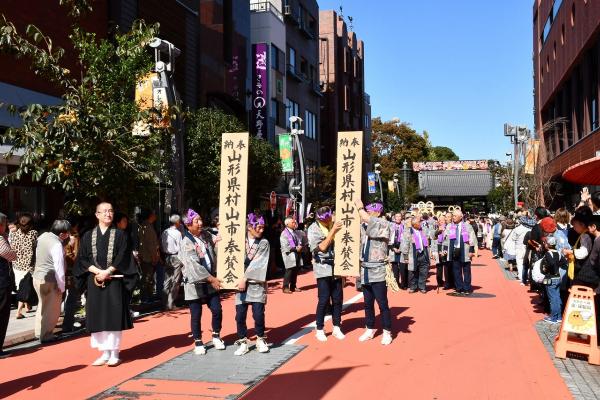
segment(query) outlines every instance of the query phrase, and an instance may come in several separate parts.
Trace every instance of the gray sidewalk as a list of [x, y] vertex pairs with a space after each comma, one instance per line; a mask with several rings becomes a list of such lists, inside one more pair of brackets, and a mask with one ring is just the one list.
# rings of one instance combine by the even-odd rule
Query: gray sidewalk
[[[6, 348], [20, 344], [34, 339], [35, 312], [25, 313], [22, 314], [26, 317], [22, 319], [16, 319], [16, 308], [11, 311], [6, 337], [4, 341], [3, 347]], [[33, 307], [34, 312], [37, 307]]]
[[[563, 379], [573, 396], [577, 400], [600, 400], [600, 366], [591, 365], [584, 359], [579, 359], [572, 357], [566, 359], [562, 359], [555, 357], [554, 346], [555, 339], [560, 329], [560, 324], [550, 324], [541, 320], [535, 324], [535, 328], [549, 355], [553, 362], [555, 367]], [[507, 280], [516, 280], [516, 272], [509, 272], [507, 268], [507, 262], [501, 258], [496, 260]], [[527, 291], [530, 287], [524, 287]], [[544, 314], [540, 314], [541, 319]]]

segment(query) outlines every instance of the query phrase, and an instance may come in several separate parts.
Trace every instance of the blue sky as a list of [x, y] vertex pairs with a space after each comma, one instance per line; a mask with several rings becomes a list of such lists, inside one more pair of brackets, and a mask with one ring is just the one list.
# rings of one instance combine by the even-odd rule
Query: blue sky
[[533, 1], [519, 0], [486, 1], [464, 0], [451, 1], [443, 0], [414, 1], [410, 0], [318, 0], [320, 9], [338, 9], [342, 4], [345, 17], [352, 16], [354, 20], [354, 30], [365, 43], [365, 73], [366, 91], [371, 95], [372, 115], [388, 120], [397, 117], [409, 123], [419, 132], [427, 129], [433, 144], [451, 147], [463, 159], [495, 159], [506, 161], [505, 153], [513, 151], [509, 140], [503, 136], [503, 123], [508, 122], [533, 127], [532, 34], [532, 15]]

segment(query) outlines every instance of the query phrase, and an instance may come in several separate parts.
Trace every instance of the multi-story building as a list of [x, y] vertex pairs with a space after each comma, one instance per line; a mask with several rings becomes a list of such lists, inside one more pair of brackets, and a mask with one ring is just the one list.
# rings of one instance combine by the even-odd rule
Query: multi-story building
[[535, 130], [540, 142], [539, 150], [541, 169], [538, 173], [544, 173], [544, 179], [554, 182], [546, 196], [553, 199], [551, 206], [555, 207], [564, 205], [571, 206], [575, 200], [579, 188], [571, 185], [561, 178], [564, 171], [581, 162], [595, 157], [600, 148], [599, 112], [600, 70], [600, 3], [588, 0], [535, 0], [533, 9], [534, 77], [535, 92], [534, 96]]
[[[98, 0], [93, 2], [93, 13], [82, 20], [84, 28], [97, 34], [99, 38], [106, 37], [110, 29], [117, 25], [121, 30], [128, 30], [135, 19], [144, 19], [147, 23], [160, 22], [160, 37], [172, 43], [181, 50], [181, 55], [176, 59], [175, 70], [176, 85], [184, 104], [192, 109], [203, 106], [216, 106], [246, 122], [248, 117], [250, 74], [250, 11], [247, 3], [233, 0]], [[66, 48], [65, 63], [74, 72], [77, 68], [68, 37], [68, 27], [72, 24], [64, 9], [55, 1], [47, 2], [43, 8], [33, 9], [26, 3], [13, 0], [6, 0], [3, 4], [3, 14], [23, 33], [27, 24], [34, 24], [54, 39], [54, 45]], [[31, 103], [56, 104], [60, 102], [60, 90], [29, 71], [27, 60], [16, 60], [8, 56], [0, 56], [0, 62], [7, 72], [0, 77], [0, 101], [21, 106]], [[0, 190], [0, 210], [13, 216], [15, 211], [30, 211], [53, 218], [60, 208], [61, 201], [46, 187], [30, 182], [26, 178], [17, 184], [9, 186], [8, 190]], [[19, 120], [0, 109], [0, 135], [7, 127], [19, 124]], [[18, 155], [9, 160], [0, 159], [0, 175], [12, 172], [18, 160]], [[0, 156], [8, 150], [5, 146], [0, 148]]]
[[317, 0], [286, 0], [284, 6], [284, 16], [286, 23], [286, 92], [285, 105], [287, 126], [289, 127], [289, 116], [297, 115], [304, 119], [304, 133], [303, 144], [310, 184], [313, 176], [314, 169], [321, 165], [321, 151], [320, 116], [321, 92], [319, 81], [319, 48], [318, 44], [319, 10]]
[[[259, 60], [262, 54], [267, 54], [269, 67], [266, 82], [261, 78], [256, 95], [256, 83], [253, 78], [252, 103], [259, 101], [260, 106], [259, 127], [251, 123], [251, 131], [267, 139], [276, 146], [276, 135], [290, 130], [290, 116], [302, 117], [304, 134], [301, 138], [303, 146], [309, 184], [312, 183], [313, 170], [321, 164], [320, 119], [320, 101], [322, 97], [318, 74], [319, 58], [318, 33], [319, 13], [316, 0], [274, 0], [266, 1], [250, 0], [251, 20], [251, 35], [253, 47], [258, 46]], [[267, 88], [266, 94], [267, 98], [263, 99], [265, 84]], [[261, 117], [265, 115], [269, 116], [264, 123]], [[258, 112], [255, 108], [251, 112]]]
[[364, 42], [358, 39], [356, 34], [348, 29], [344, 19], [334, 11], [328, 10], [319, 12], [320, 68], [319, 72], [324, 96], [321, 109], [322, 159], [324, 163], [335, 168], [336, 158], [336, 140], [338, 131], [363, 131], [365, 135], [365, 168], [370, 170], [369, 163], [371, 114], [370, 97], [365, 93], [364, 78]]

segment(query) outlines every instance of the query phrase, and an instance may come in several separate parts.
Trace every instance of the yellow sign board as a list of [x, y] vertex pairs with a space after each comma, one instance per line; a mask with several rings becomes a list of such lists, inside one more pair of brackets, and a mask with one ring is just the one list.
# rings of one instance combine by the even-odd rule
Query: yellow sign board
[[566, 310], [564, 314], [563, 330], [572, 333], [587, 335], [596, 335], [596, 328], [595, 307], [593, 298], [576, 298], [574, 297], [569, 299]]
[[169, 104], [166, 87], [160, 85], [160, 78], [158, 74], [154, 72], [150, 72], [142, 77], [136, 85], [135, 96], [135, 101], [140, 111], [147, 111], [153, 109], [161, 111], [161, 119], [155, 113], [151, 119], [152, 125], [156, 128], [168, 128], [170, 125]]
[[244, 271], [246, 228], [246, 217], [249, 137], [248, 131], [243, 133], [226, 133], [222, 134], [219, 215], [221, 241], [218, 245], [217, 256], [217, 276], [222, 282], [222, 289], [235, 289], [239, 279], [244, 276]]
[[341, 221], [343, 225], [341, 230], [336, 234], [335, 241], [334, 276], [359, 276], [360, 256], [360, 217], [356, 206], [353, 202], [361, 197], [362, 185], [363, 139], [363, 131], [355, 131], [353, 132], [339, 132], [337, 140], [336, 200], [335, 213], [336, 221]]

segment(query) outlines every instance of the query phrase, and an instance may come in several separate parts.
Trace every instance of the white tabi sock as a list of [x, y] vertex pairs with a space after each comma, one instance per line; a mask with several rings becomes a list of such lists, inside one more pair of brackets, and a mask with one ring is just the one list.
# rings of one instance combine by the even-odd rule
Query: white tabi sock
[[118, 359], [119, 357], [119, 350], [112, 350], [110, 353], [110, 358], [114, 359]]
[[108, 360], [110, 358], [111, 354], [112, 353], [108, 350], [106, 350], [102, 352], [102, 354], [101, 359], [104, 360]]

